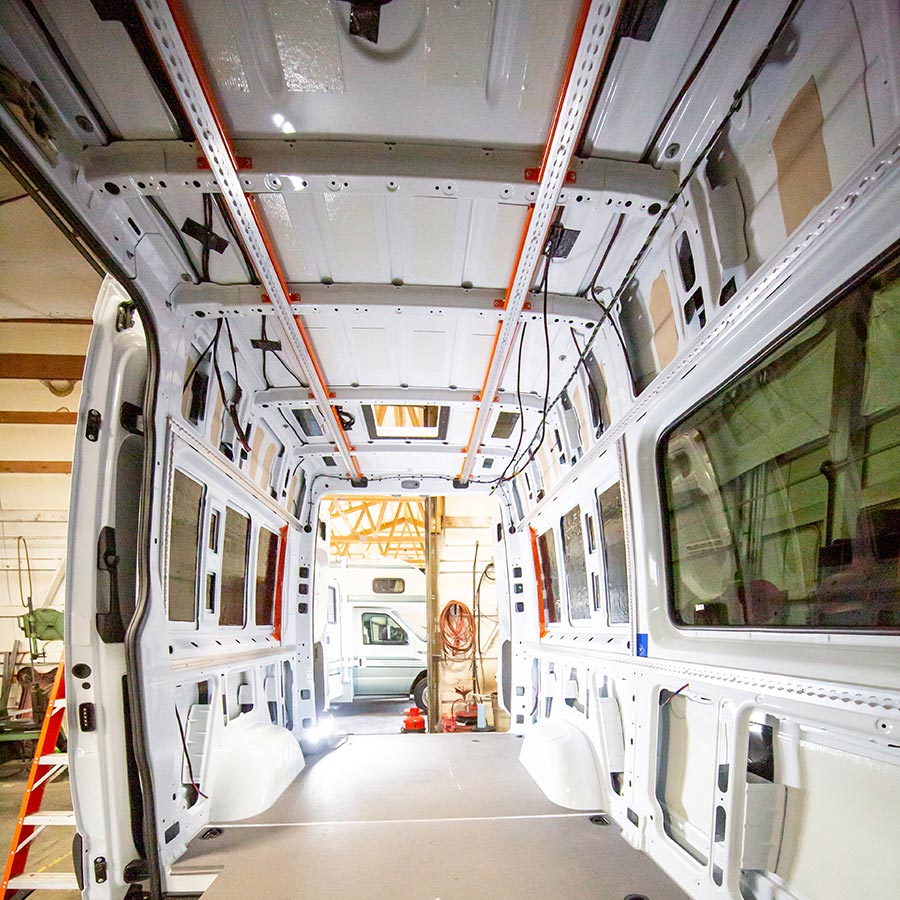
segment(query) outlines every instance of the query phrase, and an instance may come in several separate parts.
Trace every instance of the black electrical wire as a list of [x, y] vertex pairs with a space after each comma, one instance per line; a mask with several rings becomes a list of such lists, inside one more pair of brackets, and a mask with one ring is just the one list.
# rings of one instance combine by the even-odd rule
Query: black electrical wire
[[217, 323], [216, 332], [213, 340], [212, 355], [213, 367], [222, 401], [235, 429], [235, 434], [245, 451], [250, 452], [250, 447], [248, 437], [241, 425], [237, 413], [237, 405], [240, 401], [242, 394], [238, 377], [236, 358], [230, 327], [230, 323], [226, 322], [227, 333], [231, 342], [231, 350], [234, 367], [235, 395], [231, 400], [227, 397], [218, 359], [218, 343], [222, 328], [222, 321], [221, 317]]
[[[617, 337], [622, 350], [629, 376], [634, 384], [633, 369], [632, 371], [631, 361], [618, 321], [611, 315], [611, 308], [604, 305], [596, 296], [595, 290], [592, 288], [589, 296], [592, 301], [602, 310], [603, 314], [599, 324], [609, 321]], [[581, 362], [581, 356], [578, 361]]]
[[641, 164], [649, 162], [658, 141], [675, 111], [694, 82], [714, 49], [741, 0], [732, 0], [720, 21], [712, 37], [695, 64], [691, 72], [685, 80], [673, 101], [664, 114], [648, 143], [640, 160]]
[[212, 348], [218, 336], [218, 328], [217, 331], [211, 339], [203, 351], [202, 351], [192, 367], [185, 380], [183, 386], [183, 393], [188, 387], [192, 379], [196, 373], [200, 365]]
[[[517, 470], [511, 474], [503, 476], [502, 481], [510, 481], [517, 477], [534, 459], [546, 436], [546, 426], [549, 409], [549, 395], [551, 375], [551, 352], [549, 334], [548, 311], [548, 286], [551, 257], [549, 253], [553, 251], [544, 248], [547, 254], [543, 282], [543, 307], [542, 314], [545, 345], [545, 353], [546, 371], [543, 407], [540, 425], [525, 451], [528, 456], [525, 462], [519, 465], [518, 459], [514, 457], [514, 465], [518, 466]], [[537, 439], [537, 431], [541, 433]]]
[[261, 368], [263, 381], [266, 389], [273, 387], [267, 376], [267, 355], [269, 351], [265, 345], [267, 341], [266, 320], [266, 315], [261, 316], [260, 338], [261, 348]]
[[154, 196], [145, 194], [144, 198], [148, 205], [153, 209], [168, 228], [182, 252], [193, 277], [195, 284], [201, 282], [201, 275], [196, 265], [188, 247], [183, 238], [182, 234], [170, 217], [164, 208]]
[[626, 217], [625, 213], [619, 213], [614, 229], [596, 269], [588, 286], [582, 294], [586, 296], [596, 289], [596, 281], [609, 256], [613, 246], [620, 232]]
[[188, 773], [192, 786], [196, 789], [199, 796], [208, 799], [208, 796], [200, 790], [200, 786], [194, 775], [183, 725], [178, 709], [176, 704], [175, 709], [175, 713], [180, 735], [185, 760], [187, 765]]
[[[546, 426], [546, 415], [558, 402], [575, 377], [583, 360], [590, 351], [603, 323], [609, 318], [615, 305], [620, 299], [637, 269], [643, 261], [655, 236], [694, 175], [724, 131], [733, 116], [741, 106], [744, 96], [757, 78], [774, 46], [793, 17], [802, 0], [791, 0], [771, 38], [756, 60], [741, 86], [735, 93], [732, 103], [724, 117], [694, 161], [671, 198], [659, 214], [641, 248], [633, 260], [610, 302], [604, 306], [594, 297], [590, 297], [606, 310], [596, 325], [593, 332], [569, 377], [545, 412], [535, 434]], [[517, 477], [521, 470], [505, 480]], [[630, 361], [626, 352], [625, 359]]]
[[501, 483], [520, 452], [525, 431], [524, 411], [521, 392], [521, 378], [523, 349], [527, 323], [524, 322], [520, 331], [520, 338], [517, 359], [517, 370], [516, 389], [519, 417], [519, 435], [514, 451], [500, 475], [492, 481], [495, 484]]
[[[208, 235], [212, 230], [212, 200], [210, 194], [204, 193], [202, 196], [203, 218], [203, 227]], [[202, 245], [201, 254], [201, 273], [204, 282], [210, 282], [210, 271], [209, 267], [210, 255], [210, 246], [209, 241], [204, 241]]]
[[281, 355], [278, 351], [272, 351], [273, 355], [281, 364], [286, 371], [298, 382], [299, 386], [306, 388], [309, 385], [289, 367]]

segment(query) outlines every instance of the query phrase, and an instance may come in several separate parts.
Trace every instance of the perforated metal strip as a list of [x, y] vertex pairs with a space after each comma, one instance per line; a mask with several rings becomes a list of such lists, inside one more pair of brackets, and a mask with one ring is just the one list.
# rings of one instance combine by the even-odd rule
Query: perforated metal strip
[[507, 363], [523, 306], [533, 281], [535, 270], [553, 218], [565, 180], [602, 68], [602, 62], [612, 35], [618, 4], [593, 0], [588, 9], [578, 41], [577, 51], [545, 151], [541, 169], [540, 184], [533, 209], [527, 221], [520, 254], [505, 300], [505, 316], [497, 334], [460, 476], [461, 481], [466, 482], [473, 471], [478, 453], [485, 434], [494, 399]]
[[316, 359], [311, 341], [301, 323], [292, 312], [286, 283], [275, 254], [273, 244], [240, 181], [237, 163], [193, 42], [186, 28], [177, 0], [139, 0], [138, 6], [184, 108], [254, 265], [287, 337], [288, 351], [304, 373], [323, 419], [326, 431], [352, 479], [359, 479], [362, 475], [330, 400], [327, 385]]

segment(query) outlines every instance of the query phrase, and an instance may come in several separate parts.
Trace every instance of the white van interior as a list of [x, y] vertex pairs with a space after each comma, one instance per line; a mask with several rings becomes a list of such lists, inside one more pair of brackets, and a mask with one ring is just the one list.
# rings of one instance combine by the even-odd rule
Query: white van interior
[[[0, 6], [0, 161], [15, 183], [104, 274], [95, 303], [74, 434], [64, 592], [68, 763], [75, 814], [74, 877], [84, 900], [322, 896], [822, 900], [895, 895], [900, 874], [900, 534], [900, 9], [894, 0], [296, 0], [9, 0]], [[327, 504], [335, 497], [425, 498], [423, 565], [336, 559]], [[331, 706], [358, 696], [408, 696], [427, 711], [427, 733], [323, 742]], [[489, 591], [494, 664], [446, 651], [441, 611]], [[450, 733], [456, 681], [495, 699], [506, 733]], [[440, 588], [460, 497], [482, 497], [477, 550], [459, 555], [458, 588]], [[2, 260], [11, 267], [27, 222], [3, 219]], [[21, 348], [0, 351], [5, 376]]]

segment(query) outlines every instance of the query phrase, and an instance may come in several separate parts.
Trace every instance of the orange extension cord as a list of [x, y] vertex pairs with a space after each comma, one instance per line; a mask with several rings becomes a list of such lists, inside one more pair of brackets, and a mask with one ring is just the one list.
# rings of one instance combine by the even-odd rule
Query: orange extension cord
[[445, 605], [440, 616], [440, 632], [443, 644], [450, 656], [457, 658], [467, 656], [473, 648], [475, 636], [475, 622], [473, 614], [467, 605], [458, 601], [451, 601]]

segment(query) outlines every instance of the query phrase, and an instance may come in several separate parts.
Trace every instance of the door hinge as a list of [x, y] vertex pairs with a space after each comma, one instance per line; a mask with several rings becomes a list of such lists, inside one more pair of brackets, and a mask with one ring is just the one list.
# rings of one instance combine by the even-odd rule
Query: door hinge
[[135, 305], [132, 301], [125, 301], [120, 304], [117, 310], [116, 317], [116, 331], [120, 332], [131, 329], [134, 325]]

